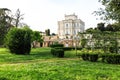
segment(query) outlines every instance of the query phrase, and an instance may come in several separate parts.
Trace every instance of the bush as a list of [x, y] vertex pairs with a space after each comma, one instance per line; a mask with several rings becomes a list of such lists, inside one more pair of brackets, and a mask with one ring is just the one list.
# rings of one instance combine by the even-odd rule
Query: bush
[[102, 60], [102, 62], [106, 62], [106, 54], [102, 54], [101, 56]]
[[64, 47], [64, 45], [62, 44], [53, 44], [49, 46], [53, 48], [58, 47]]
[[107, 63], [114, 64], [120, 64], [120, 54], [107, 54], [105, 58]]
[[54, 57], [55, 55], [55, 48], [52, 48], [51, 51], [51, 53]]
[[51, 54], [54, 56], [60, 57], [60, 58], [64, 57], [64, 50], [62, 49], [58, 49], [52, 48], [51, 50]]
[[31, 49], [31, 30], [28, 28], [24, 28], [26, 27], [22, 28], [12, 28], [8, 33], [6, 37], [6, 45], [9, 49], [11, 53], [20, 54], [29, 54]]
[[62, 49], [56, 49], [55, 51], [55, 55], [58, 57], [63, 58], [64, 56], [64, 50]]
[[64, 48], [62, 47], [56, 47], [53, 49], [63, 49], [64, 51]]
[[[66, 51], [73, 50], [75, 50], [75, 47], [64, 47], [63, 49]], [[77, 46], [77, 50], [82, 50], [82, 48], [78, 47]]]
[[96, 62], [98, 59], [98, 54], [89, 54], [89, 60], [92, 62]]
[[89, 61], [89, 53], [85, 53], [81, 54], [82, 59], [86, 61]]

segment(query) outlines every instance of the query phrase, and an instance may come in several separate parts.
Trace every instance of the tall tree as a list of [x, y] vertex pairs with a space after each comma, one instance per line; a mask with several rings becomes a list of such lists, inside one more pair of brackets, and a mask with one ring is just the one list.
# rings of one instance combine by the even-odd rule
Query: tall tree
[[105, 31], [105, 28], [104, 23], [98, 23], [97, 25], [97, 29], [101, 31]]
[[45, 30], [46, 36], [50, 36], [50, 29], [47, 29]]
[[39, 42], [41, 47], [41, 43], [43, 42], [42, 36], [39, 31], [33, 31], [32, 36], [32, 44], [35, 49], [36, 43], [37, 42]]
[[86, 28], [86, 32], [90, 33], [91, 32], [95, 29], [91, 28], [88, 28], [87, 30]]
[[114, 31], [113, 25], [112, 24], [108, 24], [106, 27], [106, 31]]
[[95, 11], [96, 15], [101, 16], [103, 15], [103, 19], [106, 20], [111, 20], [109, 19], [114, 20], [120, 23], [120, 0], [99, 0], [99, 2], [101, 2], [103, 6], [105, 6], [104, 10], [103, 8], [99, 8], [101, 9], [99, 11]]
[[0, 8], [0, 45], [4, 44], [3, 43], [4, 38], [6, 34], [12, 25], [11, 24], [11, 17], [9, 16], [10, 12], [10, 9], [4, 8]]
[[14, 18], [15, 22], [15, 27], [18, 27], [20, 25], [20, 21], [24, 18], [22, 16], [25, 14], [21, 14], [21, 12], [18, 8], [15, 15], [15, 20]]

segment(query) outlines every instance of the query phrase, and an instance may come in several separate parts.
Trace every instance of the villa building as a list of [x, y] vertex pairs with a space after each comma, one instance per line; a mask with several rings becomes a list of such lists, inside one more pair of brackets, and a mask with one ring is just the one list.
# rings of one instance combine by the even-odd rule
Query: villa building
[[73, 14], [69, 15], [65, 15], [65, 19], [61, 21], [58, 21], [58, 34], [55, 36], [43, 36], [44, 42], [43, 43], [43, 47], [47, 47], [51, 44], [52, 44], [57, 41], [58, 42], [62, 44], [64, 44], [65, 47], [72, 47], [79, 46], [80, 40], [79, 36], [78, 35], [79, 32], [84, 32], [85, 27], [85, 23], [80, 19], [79, 19], [77, 15]]
[[85, 27], [84, 29], [85, 25], [85, 23], [80, 19], [78, 19], [78, 16], [74, 14], [70, 14], [72, 15], [65, 15], [65, 20], [59, 21], [58, 22], [58, 35], [60, 39], [64, 39], [69, 38], [69, 39], [74, 38], [75, 38], [75, 37], [78, 33], [79, 32], [84, 32]]
[[61, 21], [58, 21], [58, 30], [59, 42], [63, 44], [64, 44], [65, 47], [69, 47], [72, 46], [70, 47], [78, 46], [80, 42], [79, 43], [80, 39], [78, 35], [79, 32], [82, 32], [80, 33], [84, 32], [85, 27], [85, 23], [80, 19], [79, 19], [77, 15], [73, 14], [70, 15], [65, 15], [65, 19]]

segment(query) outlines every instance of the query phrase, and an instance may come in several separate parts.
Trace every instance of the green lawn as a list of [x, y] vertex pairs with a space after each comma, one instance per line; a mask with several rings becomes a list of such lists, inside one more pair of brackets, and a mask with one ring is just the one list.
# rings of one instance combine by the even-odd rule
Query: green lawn
[[106, 63], [98, 62], [88, 62], [83, 61], [75, 56], [75, 51], [66, 51], [65, 54], [65, 58], [59, 58], [53, 57], [50, 53], [50, 48], [40, 48], [32, 49], [31, 54], [29, 55], [18, 55], [10, 54], [8, 50], [6, 49], [1, 48], [0, 51], [0, 80], [119, 80], [120, 78], [120, 65], [104, 64]]

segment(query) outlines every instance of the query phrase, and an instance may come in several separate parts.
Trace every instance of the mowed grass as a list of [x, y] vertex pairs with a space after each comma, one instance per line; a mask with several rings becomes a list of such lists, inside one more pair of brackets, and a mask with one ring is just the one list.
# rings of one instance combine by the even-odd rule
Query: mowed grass
[[40, 48], [32, 49], [31, 54], [29, 55], [18, 55], [10, 54], [8, 50], [4, 48], [1, 48], [0, 51], [0, 80], [120, 80], [120, 65], [104, 64], [106, 63], [98, 62], [90, 62], [84, 61], [76, 56], [75, 55], [75, 51], [66, 51], [65, 54], [65, 58], [59, 58], [53, 57], [50, 53], [50, 48]]

